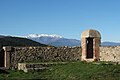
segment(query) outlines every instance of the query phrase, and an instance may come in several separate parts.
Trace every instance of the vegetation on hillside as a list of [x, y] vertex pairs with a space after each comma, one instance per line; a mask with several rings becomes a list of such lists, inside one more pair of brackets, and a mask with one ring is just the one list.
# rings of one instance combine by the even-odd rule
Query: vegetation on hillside
[[29, 39], [24, 38], [14, 37], [6, 36], [8, 37], [4, 37], [0, 38], [0, 46], [47, 46], [43, 44], [41, 44], [39, 43]]
[[116, 64], [107, 63], [109, 64], [107, 64], [103, 62], [101, 63], [93, 63], [77, 62], [68, 62], [68, 63], [63, 65], [62, 63], [62, 65], [58, 64], [60, 65], [55, 65], [51, 66], [51, 69], [49, 70], [45, 70], [38, 72], [34, 72], [24, 73], [23, 71], [9, 70], [8, 73], [1, 73], [0, 76], [1, 79], [38, 79], [53, 80], [120, 80], [120, 65]]

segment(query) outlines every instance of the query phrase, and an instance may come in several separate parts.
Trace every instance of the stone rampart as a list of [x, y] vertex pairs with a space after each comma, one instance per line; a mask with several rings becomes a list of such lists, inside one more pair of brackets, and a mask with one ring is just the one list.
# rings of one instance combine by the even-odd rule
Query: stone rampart
[[50, 62], [59, 61], [75, 61], [80, 60], [81, 52], [81, 48], [79, 47], [14, 47], [14, 50], [11, 54], [11, 66], [14, 66], [14, 68], [17, 68], [18, 63], [25, 62], [45, 62], [52, 61]]
[[[10, 53], [10, 66], [13, 68], [17, 68], [18, 64], [18, 63], [31, 62], [54, 62], [59, 61], [57, 62], [68, 61], [80, 61], [81, 59], [81, 47], [13, 47]], [[120, 46], [117, 46], [113, 47], [100, 47], [100, 61], [105, 61], [120, 62]]]
[[113, 47], [101, 47], [100, 50], [100, 60], [102, 61], [106, 61], [119, 62], [120, 64], [120, 46], [115, 46]]

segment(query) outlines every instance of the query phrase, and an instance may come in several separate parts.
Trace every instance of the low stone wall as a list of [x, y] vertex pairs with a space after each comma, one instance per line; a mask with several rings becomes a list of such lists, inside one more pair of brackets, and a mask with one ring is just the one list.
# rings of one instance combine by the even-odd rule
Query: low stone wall
[[[12, 68], [15, 69], [13, 68], [17, 68], [18, 64], [18, 63], [31, 62], [46, 62], [50, 61], [48, 62], [52, 61], [50, 62], [63, 61], [74, 61], [81, 60], [81, 47], [13, 47], [11, 51], [12, 52], [9, 52], [11, 55], [10, 63]], [[120, 64], [120, 46], [116, 46], [114, 47], [100, 47], [100, 61], [106, 61], [119, 62]]]
[[57, 61], [75, 61], [80, 60], [81, 52], [81, 48], [79, 47], [14, 47], [14, 52], [11, 53], [11, 66], [15, 68], [17, 68], [18, 63], [25, 62], [43, 62], [54, 61], [52, 62]]
[[115, 46], [113, 47], [101, 47], [100, 50], [100, 60], [102, 61], [106, 61], [119, 62], [120, 64], [120, 46]]

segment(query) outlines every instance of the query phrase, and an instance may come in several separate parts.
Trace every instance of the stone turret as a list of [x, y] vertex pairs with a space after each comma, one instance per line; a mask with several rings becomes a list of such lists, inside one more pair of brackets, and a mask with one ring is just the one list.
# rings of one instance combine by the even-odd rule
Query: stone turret
[[99, 49], [101, 42], [101, 36], [99, 32], [95, 30], [91, 29], [84, 31], [81, 35], [81, 40], [82, 54], [81, 60], [84, 61], [90, 62], [93, 61], [99, 61], [99, 55], [100, 49]]

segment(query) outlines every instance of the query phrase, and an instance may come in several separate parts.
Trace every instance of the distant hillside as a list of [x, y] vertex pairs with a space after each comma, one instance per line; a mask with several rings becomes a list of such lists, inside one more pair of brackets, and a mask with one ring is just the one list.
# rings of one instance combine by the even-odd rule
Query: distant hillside
[[[55, 35], [40, 34], [42, 35], [31, 34], [33, 35], [29, 35], [22, 38], [18, 37], [7, 36], [1, 35], [0, 36], [0, 46], [43, 46], [50, 45], [58, 47], [63, 46], [80, 46], [81, 45], [80, 40], [72, 39], [68, 39], [58, 35], [53, 34]], [[103, 42], [102, 41], [101, 46], [120, 46], [120, 43], [112, 42]]]
[[46, 46], [46, 45], [39, 43], [29, 39], [16, 37], [6, 36], [0, 36], [0, 46]]
[[120, 43], [112, 42], [103, 42], [102, 41], [101, 46], [120, 46]]

